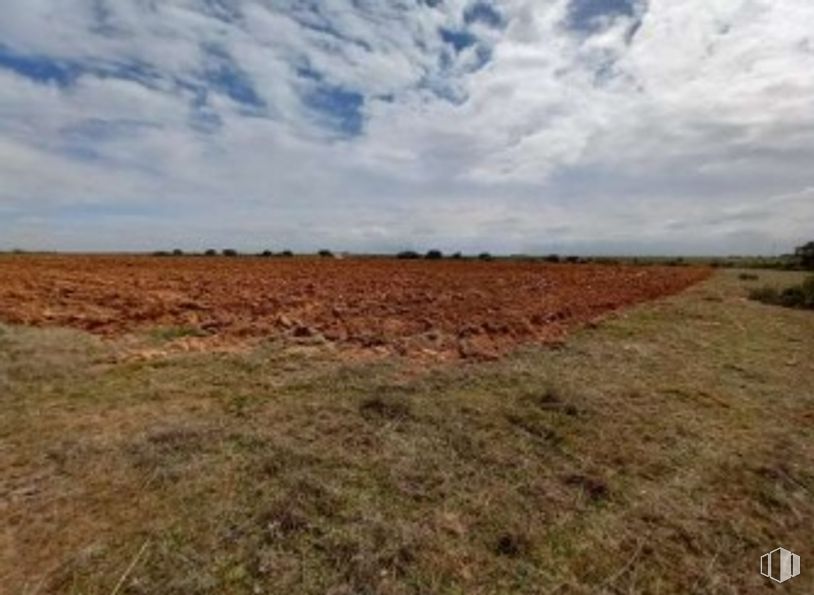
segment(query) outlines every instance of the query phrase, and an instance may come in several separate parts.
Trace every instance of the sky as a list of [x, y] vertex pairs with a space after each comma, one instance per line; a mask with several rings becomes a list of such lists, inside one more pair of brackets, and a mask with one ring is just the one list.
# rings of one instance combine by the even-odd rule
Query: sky
[[406, 249], [504, 253], [647, 254], [769, 254], [785, 252], [814, 237], [814, 1], [801, 0], [4, 0], [0, 22], [0, 248], [94, 251], [225, 248], [386, 252]]

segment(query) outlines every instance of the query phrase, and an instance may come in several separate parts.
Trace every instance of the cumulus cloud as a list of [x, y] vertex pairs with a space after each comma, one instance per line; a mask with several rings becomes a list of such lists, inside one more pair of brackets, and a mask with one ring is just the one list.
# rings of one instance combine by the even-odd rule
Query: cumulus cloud
[[719, 253], [785, 251], [811, 234], [814, 145], [814, 33], [814, 6], [807, 0], [649, 0], [449, 0], [444, 2], [235, 0], [60, 0], [10, 0], [0, 24], [0, 247], [103, 249], [201, 248], [228, 244], [242, 249], [331, 247], [370, 251], [436, 247], [448, 250]]

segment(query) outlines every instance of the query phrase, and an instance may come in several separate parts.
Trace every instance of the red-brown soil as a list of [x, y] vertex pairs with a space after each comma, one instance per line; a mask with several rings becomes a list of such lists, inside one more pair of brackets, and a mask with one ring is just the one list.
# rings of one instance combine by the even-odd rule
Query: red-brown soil
[[708, 268], [574, 264], [544, 264], [536, 262], [402, 261], [387, 259], [281, 259], [204, 257], [24, 256], [0, 258], [0, 319], [12, 323], [73, 327], [108, 336], [155, 327], [189, 327], [225, 340], [286, 335], [295, 338], [324, 340], [344, 345], [412, 355], [431, 354], [483, 357], [501, 354], [520, 344], [560, 341], [568, 331], [618, 308], [678, 292], [710, 275]]

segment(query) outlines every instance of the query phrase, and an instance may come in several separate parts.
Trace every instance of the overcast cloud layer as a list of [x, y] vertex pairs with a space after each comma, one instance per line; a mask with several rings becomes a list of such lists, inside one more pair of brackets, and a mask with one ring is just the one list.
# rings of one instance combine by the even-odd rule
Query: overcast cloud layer
[[5, 0], [0, 18], [0, 248], [111, 250], [185, 248], [397, 250], [407, 248], [505, 252], [698, 253], [766, 253], [786, 251], [814, 235], [814, 2], [808, 0], [147, 0]]

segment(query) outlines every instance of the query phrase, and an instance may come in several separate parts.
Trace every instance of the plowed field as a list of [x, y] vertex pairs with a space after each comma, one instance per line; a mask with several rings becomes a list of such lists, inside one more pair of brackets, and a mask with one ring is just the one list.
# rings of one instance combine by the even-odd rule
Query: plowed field
[[568, 331], [622, 307], [678, 292], [710, 275], [708, 269], [698, 268], [547, 264], [533, 262], [407, 261], [368, 259], [343, 260], [179, 257], [173, 258], [93, 256], [24, 256], [0, 258], [0, 320], [13, 323], [75, 327], [106, 336], [158, 327], [178, 328], [223, 340], [285, 335], [300, 339], [312, 338], [344, 345], [413, 355], [432, 354], [489, 357], [503, 353], [520, 344], [560, 341]]

